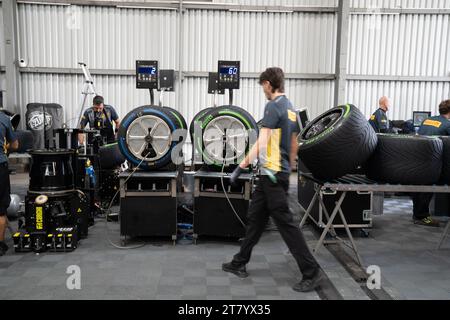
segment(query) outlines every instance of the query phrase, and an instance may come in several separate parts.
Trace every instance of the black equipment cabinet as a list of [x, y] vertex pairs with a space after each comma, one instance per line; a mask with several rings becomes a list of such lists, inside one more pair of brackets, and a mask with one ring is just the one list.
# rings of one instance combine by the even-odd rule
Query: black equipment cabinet
[[170, 237], [175, 244], [177, 237], [177, 188], [178, 172], [153, 172], [137, 171], [130, 177], [133, 172], [128, 171], [120, 173], [119, 177], [120, 181], [120, 231], [122, 244], [125, 244], [127, 236], [132, 237]]
[[[78, 190], [66, 190], [68, 191], [50, 192], [43, 193], [30, 191], [25, 198], [25, 230], [17, 232], [13, 237], [15, 250], [17, 252], [25, 252], [30, 251], [41, 252], [45, 251], [62, 252], [72, 251], [76, 249], [79, 240], [88, 236], [88, 230], [89, 208], [87, 197], [84, 193]], [[44, 197], [45, 201], [38, 201]]]
[[[365, 192], [361, 193], [355, 192], [349, 192], [343, 202], [341, 207], [345, 215], [345, 217], [350, 228], [359, 229], [372, 228], [372, 212], [373, 194]], [[302, 178], [300, 173], [309, 173], [309, 171], [300, 160], [298, 163], [298, 201], [303, 208], [307, 210], [315, 194], [315, 184], [313, 181]], [[324, 228], [327, 222], [327, 220], [322, 208], [316, 201], [310, 214], [314, 218], [313, 222], [320, 228]], [[332, 192], [329, 193], [321, 192], [321, 196], [323, 199], [328, 212], [330, 215], [341, 194]], [[335, 219], [333, 225], [336, 228], [345, 228], [338, 214]]]
[[230, 174], [218, 172], [197, 171], [194, 175], [194, 221], [193, 225], [194, 233], [193, 237], [194, 242], [201, 236], [238, 239], [245, 236], [245, 227], [236, 216], [229, 203], [223, 190], [222, 183], [222, 179], [229, 198], [236, 212], [245, 225], [254, 178], [252, 174], [243, 174], [240, 176], [238, 186], [231, 186], [229, 180]]

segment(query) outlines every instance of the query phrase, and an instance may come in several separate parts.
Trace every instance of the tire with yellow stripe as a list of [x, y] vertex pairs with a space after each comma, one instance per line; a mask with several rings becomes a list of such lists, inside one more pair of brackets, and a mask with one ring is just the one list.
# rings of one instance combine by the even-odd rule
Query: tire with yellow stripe
[[410, 185], [432, 185], [438, 183], [441, 177], [443, 161], [443, 141], [437, 137], [415, 136], [400, 135], [378, 134], [378, 144], [376, 150], [368, 163], [367, 170], [367, 178], [383, 183]]
[[[195, 120], [199, 121], [203, 135], [209, 124], [221, 117], [228, 117], [236, 120], [246, 130], [248, 134], [253, 135], [253, 137], [247, 136], [245, 148], [245, 156], [251, 148], [251, 142], [257, 138], [259, 130], [256, 122], [252, 116], [245, 110], [236, 106], [222, 106], [220, 107], [212, 108], [210, 109]], [[211, 169], [219, 170], [223, 167], [224, 163], [222, 159], [211, 157], [212, 156], [205, 151], [205, 145], [204, 136], [193, 135], [193, 139], [197, 152], [202, 155], [203, 162]], [[226, 163], [225, 167], [231, 168], [235, 167], [238, 163], [237, 162], [232, 164]], [[242, 157], [236, 157], [237, 159]]]
[[366, 163], [375, 150], [377, 143], [377, 137], [375, 132], [359, 109], [353, 105], [348, 104], [331, 109], [315, 119], [308, 124], [298, 137], [299, 147], [299, 158], [316, 178], [323, 180], [333, 180], [353, 172], [359, 167]]

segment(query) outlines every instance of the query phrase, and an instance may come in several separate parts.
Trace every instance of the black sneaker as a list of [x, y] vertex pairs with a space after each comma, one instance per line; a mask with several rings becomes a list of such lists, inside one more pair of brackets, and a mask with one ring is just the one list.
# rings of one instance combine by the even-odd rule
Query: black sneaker
[[320, 286], [320, 284], [324, 278], [322, 271], [319, 269], [314, 277], [310, 279], [304, 279], [293, 287], [293, 290], [299, 292], [309, 292], [313, 291]]
[[414, 224], [425, 226], [436, 227], [440, 227], [440, 225], [439, 221], [435, 220], [430, 217], [426, 217], [428, 218], [420, 219], [415, 219], [414, 217]]
[[226, 272], [229, 272], [234, 274], [240, 278], [244, 278], [248, 277], [249, 274], [247, 273], [245, 265], [236, 266], [233, 262], [228, 262], [230, 263], [224, 263], [222, 266], [222, 270]]

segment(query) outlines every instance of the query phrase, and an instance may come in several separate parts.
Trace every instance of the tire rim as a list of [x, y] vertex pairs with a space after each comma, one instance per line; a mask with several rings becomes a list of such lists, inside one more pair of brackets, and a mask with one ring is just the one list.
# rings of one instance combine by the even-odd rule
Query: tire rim
[[[228, 163], [240, 158], [245, 152], [247, 145], [248, 135], [247, 130], [243, 123], [234, 117], [228, 116], [221, 116], [214, 119], [205, 127], [203, 135], [204, 153], [210, 158], [221, 163], [226, 162]], [[224, 155], [224, 141], [226, 143], [225, 158]]]
[[141, 160], [148, 161], [155, 161], [160, 159], [165, 156], [170, 149], [172, 141], [171, 136], [171, 130], [165, 121], [158, 117], [151, 115], [146, 115], [139, 117], [132, 122], [128, 128], [126, 135], [126, 140], [128, 148], [132, 155]]
[[324, 132], [329, 128], [331, 127], [341, 118], [342, 114], [342, 110], [334, 110], [329, 113], [318, 119], [312, 123], [303, 135], [306, 141], [313, 138], [319, 135]]

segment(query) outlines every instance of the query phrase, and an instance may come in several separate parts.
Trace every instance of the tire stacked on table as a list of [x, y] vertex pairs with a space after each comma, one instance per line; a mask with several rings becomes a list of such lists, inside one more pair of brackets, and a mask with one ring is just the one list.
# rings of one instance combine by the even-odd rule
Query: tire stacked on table
[[353, 172], [359, 167], [363, 165], [371, 157], [377, 146], [377, 137], [375, 132], [363, 115], [354, 105], [345, 105], [332, 109], [310, 122], [300, 134], [298, 140], [300, 144], [299, 151], [299, 158], [316, 178], [323, 180], [333, 180]]
[[317, 179], [325, 181], [331, 181], [362, 170], [369, 179], [382, 183], [412, 185], [431, 185], [439, 183], [450, 183], [450, 137], [431, 137], [407, 135], [376, 134], [361, 112], [352, 104], [335, 108], [328, 111], [312, 121], [300, 134], [298, 138], [299, 146], [299, 158]]

